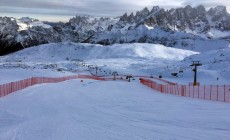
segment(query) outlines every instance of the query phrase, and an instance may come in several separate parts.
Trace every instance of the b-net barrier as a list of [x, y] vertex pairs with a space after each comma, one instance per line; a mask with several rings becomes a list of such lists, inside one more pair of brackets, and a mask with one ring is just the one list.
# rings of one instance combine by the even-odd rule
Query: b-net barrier
[[170, 94], [187, 97], [197, 98], [206, 100], [219, 101], [226, 102], [230, 102], [230, 85], [201, 85], [197, 86], [187, 85], [169, 84], [163, 85], [164, 84], [159, 84], [155, 82], [148, 79], [145, 79], [141, 78], [140, 81], [142, 84], [147, 86], [153, 89], [162, 93]]
[[[143, 84], [153, 89], [162, 93], [170, 94], [187, 97], [197, 98], [207, 100], [230, 102], [230, 85], [201, 85], [197, 86], [187, 85], [180, 85], [167, 81], [161, 81], [166, 83], [166, 85], [157, 83], [148, 79], [141, 78], [140, 81]], [[37, 84], [48, 83], [55, 83], [73, 79], [81, 78], [82, 79], [104, 80], [112, 80], [112, 78], [104, 78], [95, 76], [83, 75], [76, 75], [72, 76], [69, 76], [56, 78], [42, 77], [34, 77], [22, 80], [0, 85], [0, 97], [2, 97], [14, 92]]]
[[81, 75], [75, 75], [73, 76], [69, 76], [56, 78], [42, 77], [34, 77], [22, 80], [9, 83], [1, 85], [0, 86], [0, 97], [2, 97], [19, 90], [24, 89], [31, 86], [38, 84], [47, 83], [55, 83], [64, 81], [74, 79], [80, 78], [85, 79], [101, 80], [105, 80], [105, 78], [95, 77], [97, 76]]

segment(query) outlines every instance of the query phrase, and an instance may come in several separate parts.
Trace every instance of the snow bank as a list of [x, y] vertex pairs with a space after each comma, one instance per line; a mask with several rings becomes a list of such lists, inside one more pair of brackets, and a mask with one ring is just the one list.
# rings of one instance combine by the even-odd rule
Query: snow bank
[[138, 58], [151, 59], [158, 58], [170, 60], [181, 60], [188, 56], [193, 55], [199, 53], [191, 51], [173, 48], [166, 47], [162, 45], [152, 44], [140, 44], [136, 43], [132, 44], [117, 44], [109, 46], [86, 44], [63, 43], [57, 44], [51, 44], [41, 45], [36, 47], [30, 48], [25, 49], [19, 52], [17, 52], [11, 55], [7, 56], [8, 61], [16, 60], [29, 61], [43, 61], [50, 60], [57, 61], [69, 59], [94, 59], [117, 58]]

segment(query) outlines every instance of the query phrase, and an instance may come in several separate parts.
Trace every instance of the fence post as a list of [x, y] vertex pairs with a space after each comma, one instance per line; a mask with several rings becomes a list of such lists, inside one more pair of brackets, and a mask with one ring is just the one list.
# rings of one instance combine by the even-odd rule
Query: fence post
[[13, 82], [11, 82], [10, 85], [10, 89], [9, 93], [12, 93], [13, 91]]
[[182, 84], [181, 89], [181, 96], [184, 96], [184, 86]]
[[224, 84], [224, 102], [226, 102], [226, 90], [225, 92], [226, 89]]
[[7, 95], [8, 91], [8, 86], [9, 85], [5, 84], [5, 95]]
[[31, 80], [31, 85], [35, 84], [34, 83], [34, 77], [32, 77]]
[[185, 85], [183, 85], [184, 89], [184, 96], [187, 96], [187, 86]]
[[167, 93], [169, 93], [169, 85], [167, 83]]
[[177, 95], [176, 90], [176, 86], [174, 84], [173, 86], [174, 94]]
[[175, 84], [174, 87], [175, 95], [177, 95], [177, 86]]
[[2, 93], [2, 96], [5, 96], [5, 93], [4, 88], [5, 90], [4, 85], [2, 85], [2, 91], [1, 89]]
[[172, 85], [172, 93], [174, 96], [174, 85]]
[[167, 83], [167, 93], [169, 93], [169, 85]]
[[219, 86], [217, 84], [217, 101], [219, 100], [218, 96], [219, 98], [219, 93], [218, 88]]
[[210, 100], [212, 99], [212, 95], [211, 97], [212, 91], [212, 84], [210, 87]]
[[161, 83], [160, 87], [161, 85], [161, 93], [163, 93], [163, 85]]
[[5, 95], [9, 94], [8, 93], [8, 91], [9, 87], [8, 84], [5, 84]]
[[195, 86], [193, 84], [193, 99], [194, 97], [194, 88]]
[[0, 84], [0, 97], [2, 97], [2, 86]]
[[168, 91], [168, 85], [166, 83], [165, 88], [165, 92], [167, 95]]
[[179, 96], [180, 95], [179, 88], [178, 84], [177, 86], [177, 91]]
[[226, 97], [225, 94], [226, 96], [225, 88], [225, 84], [224, 86], [224, 102], [226, 102]]
[[2, 93], [3, 91], [2, 96], [5, 96], [5, 88], [3, 84], [2, 86]]
[[169, 93], [172, 94], [172, 89], [170, 84], [169, 87]]
[[205, 90], [205, 84], [204, 87], [204, 99], [206, 99]]
[[176, 96], [176, 89], [174, 84], [173, 86], [173, 91]]

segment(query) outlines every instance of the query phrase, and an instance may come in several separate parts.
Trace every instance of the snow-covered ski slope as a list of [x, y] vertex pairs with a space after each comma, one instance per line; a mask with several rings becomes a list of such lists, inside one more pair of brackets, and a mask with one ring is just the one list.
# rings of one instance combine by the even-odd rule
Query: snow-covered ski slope
[[[26, 76], [22, 73], [28, 71], [30, 77], [35, 76], [46, 76], [41, 74], [43, 74], [50, 70], [57, 71], [57, 69], [64, 69], [63, 73], [69, 73], [70, 70], [75, 69], [79, 70], [83, 67], [75, 65], [77, 64], [86, 63], [89, 65], [96, 65], [100, 67], [106, 71], [117, 71], [121, 74], [142, 74], [150, 76], [151, 69], [157, 67], [166, 67], [166, 66], [182, 60], [184, 58], [194, 54], [198, 54], [198, 52], [193, 52], [193, 51], [170, 48], [161, 45], [147, 44], [132, 44], [118, 45], [106, 46], [86, 44], [62, 43], [58, 44], [51, 44], [43, 45], [31, 48], [28, 48], [18, 52], [1, 58], [0, 65], [0, 69], [1, 67], [3, 72], [2, 74], [12, 78], [15, 77], [15, 81]], [[15, 73], [15, 69], [20, 69], [18, 76]], [[48, 76], [57, 75], [52, 73], [47, 76]], [[88, 68], [83, 68], [83, 70], [88, 70]], [[7, 77], [6, 79], [3, 81], [7, 81]], [[9, 75], [6, 74], [8, 71]]]
[[103, 81], [84, 80], [83, 85], [78, 79], [55, 84], [45, 84], [34, 86], [7, 96], [0, 99], [0, 137], [4, 140], [15, 140], [19, 139], [26, 140], [62, 140], [64, 139], [73, 140], [77, 139], [84, 140], [98, 139], [103, 140], [138, 140], [142, 139], [157, 140], [170, 140], [174, 139], [179, 140], [202, 140], [206, 139], [211, 140], [228, 140], [230, 137], [229, 133], [230, 129], [229, 110], [230, 104], [225, 103], [199, 100], [174, 96], [157, 93], [150, 89], [143, 86], [137, 82], [125, 82]]
[[5, 60], [10, 61], [14, 61], [33, 62], [56, 61], [64, 60], [68, 57], [70, 60], [75, 59], [87, 60], [90, 59], [100, 59], [123, 58], [138, 58], [142, 59], [153, 58], [157, 58], [171, 60], [181, 60], [188, 56], [195, 54], [198, 54], [198, 52], [167, 47], [157, 44], [146, 44], [148, 43], [142, 44], [138, 43], [128, 44], [115, 44], [110, 46], [106, 46], [90, 44], [63, 43], [57, 43], [59, 44], [53, 43], [55, 44], [51, 44], [41, 45], [36, 47], [28, 48], [13, 54], [6, 57], [5, 56]]
[[[63, 139], [73, 140], [77, 139], [84, 140], [98, 139], [103, 140], [111, 139], [132, 140], [148, 139], [165, 140], [217, 140], [226, 140], [230, 139], [230, 118], [229, 103], [225, 103], [180, 97], [172, 95], [162, 94], [140, 84], [137, 78], [131, 82], [119, 81], [103, 81], [87, 80], [83, 79], [83, 83], [80, 82], [81, 79], [52, 84], [42, 84], [33, 86], [11, 94], [0, 99], [0, 140], [15, 140], [19, 139], [26, 140], [65, 140]], [[116, 71], [120, 75], [133, 74], [131, 75], [156, 76], [162, 75], [164, 79], [180, 83], [187, 84], [193, 80], [193, 74], [192, 67], [189, 66], [193, 60], [200, 60], [203, 65], [198, 70], [198, 81], [202, 84], [229, 84], [229, 48], [214, 50], [206, 52], [185, 50], [173, 48], [168, 48], [161, 45], [145, 44], [128, 44], [105, 46], [85, 44], [63, 43], [57, 44], [48, 44], [26, 49], [0, 58], [0, 84], [6, 83], [23, 79], [30, 77], [60, 77], [69, 75], [84, 74], [90, 74], [88, 65], [100, 67], [96, 74], [103, 76], [111, 76], [112, 72]], [[170, 72], [177, 72], [182, 69], [184, 73], [179, 73], [178, 77], [173, 77]], [[90, 69], [91, 73], [95, 74], [95, 69]], [[219, 76], [219, 80], [215, 79]]]
[[[38, 73], [44, 73], [36, 70], [43, 71], [51, 70], [53, 71], [62, 70], [62, 75], [68, 73], [72, 70], [87, 70], [87, 68], [83, 68], [79, 65], [84, 63], [84, 64], [96, 66], [96, 65], [106, 72], [101, 74], [100, 76], [104, 76], [116, 70], [120, 74], [126, 74], [150, 76], [151, 75], [158, 77], [160, 75], [167, 79], [177, 83], [186, 84], [193, 81], [193, 76], [194, 74], [191, 67], [192, 61], [199, 61], [204, 65], [198, 68], [198, 79], [201, 84], [229, 84], [230, 79], [229, 74], [230, 69], [229, 65], [229, 56], [230, 48], [226, 46], [224, 47], [213, 44], [210, 51], [210, 46], [207, 46], [209, 51], [204, 52], [203, 53], [205, 46], [201, 44], [196, 47], [197, 52], [186, 50], [166, 47], [162, 45], [154, 44], [140, 44], [136, 43], [132, 44], [117, 44], [109, 46], [105, 46], [89, 44], [61, 43], [56, 44], [49, 44], [25, 49], [16, 53], [0, 58], [0, 67], [2, 71], [8, 71], [11, 76], [10, 71], [14, 71], [19, 68], [19, 72], [29, 70], [30, 76], [45, 76]], [[13, 77], [17, 80], [22, 76], [16, 75], [12, 72]], [[173, 77], [170, 73], [178, 73], [178, 77]], [[179, 73], [182, 69], [183, 73]], [[8, 81], [11, 82], [12, 78]], [[3, 72], [3, 75], [7, 74]], [[52, 76], [53, 74], [47, 75]]]

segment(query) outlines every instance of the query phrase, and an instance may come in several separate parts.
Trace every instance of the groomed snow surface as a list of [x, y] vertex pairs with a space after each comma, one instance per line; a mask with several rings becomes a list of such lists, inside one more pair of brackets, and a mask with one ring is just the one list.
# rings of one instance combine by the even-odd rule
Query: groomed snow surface
[[199, 100], [168, 95], [157, 93], [150, 89], [136, 82], [98, 81], [88, 80], [84, 80], [83, 84], [78, 80], [73, 80], [55, 84], [45, 84], [34, 86], [7, 96], [0, 99], [0, 136], [2, 140], [77, 140], [90, 140], [94, 139], [105, 140], [140, 140], [144, 139], [153, 140], [227, 140], [230, 138], [230, 110], [229, 112], [230, 104], [225, 103]]
[[[140, 84], [138, 78], [130, 82], [122, 81], [99, 81], [83, 79], [83, 83], [78, 79], [52, 84], [44, 84], [36, 85], [0, 98], [0, 140], [90, 140], [94, 139], [103, 140], [215, 140], [230, 140], [230, 104], [221, 102], [210, 101], [174, 96], [176, 95], [161, 94], [151, 89]], [[148, 76], [152, 75], [157, 77], [161, 73], [165, 79], [175, 82], [187, 84], [193, 80], [193, 73], [190, 66], [192, 60], [202, 60], [203, 66], [199, 67], [198, 75], [198, 79], [203, 84], [229, 84], [230, 78], [228, 72], [230, 71], [229, 62], [229, 48], [218, 50], [214, 50], [204, 53], [165, 47], [161, 45], [143, 44], [130, 44], [105, 46], [85, 44], [63, 43], [58, 44], [49, 44], [26, 49], [8, 56], [0, 57], [0, 84], [6, 83], [32, 77], [59, 77], [77, 74], [86, 74], [90, 75], [89, 69], [83, 64], [98, 66], [101, 70], [97, 73], [102, 76], [111, 76], [111, 72], [116, 71], [122, 75], [128, 74]], [[175, 72], [181, 69], [185, 72], [179, 74], [179, 77], [172, 77], [170, 72]], [[90, 72], [95, 74], [94, 69]], [[216, 77], [220, 78], [216, 82]]]

